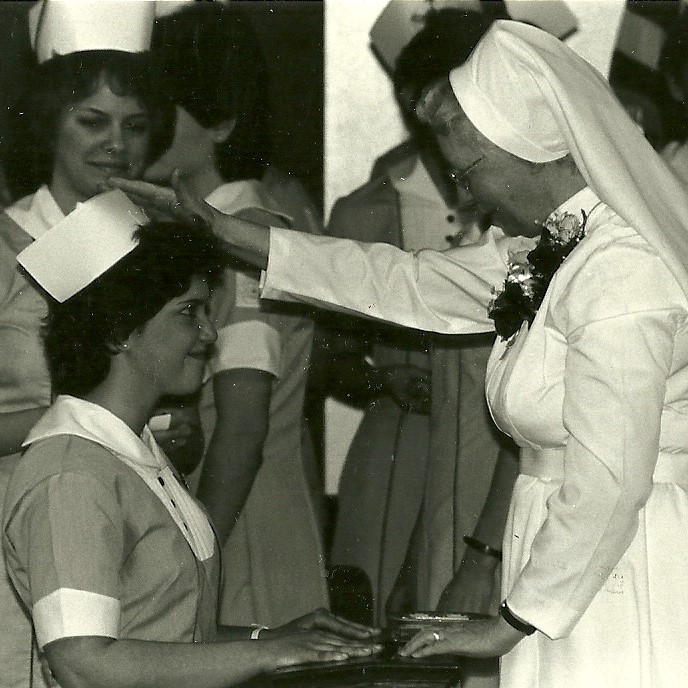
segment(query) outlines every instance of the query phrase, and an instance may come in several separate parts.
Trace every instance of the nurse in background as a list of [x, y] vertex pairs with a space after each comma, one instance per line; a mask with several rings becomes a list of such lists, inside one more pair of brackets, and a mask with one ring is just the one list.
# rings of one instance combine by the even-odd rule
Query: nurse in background
[[[309, 481], [314, 460], [302, 417], [313, 325], [303, 310], [259, 302], [259, 271], [235, 260], [212, 298], [211, 315], [219, 335], [202, 392], [200, 407], [207, 449], [200, 474], [190, 476], [216, 527], [223, 550], [224, 574], [220, 616], [221, 623], [278, 625], [314, 608], [329, 605], [317, 500]], [[242, 14], [230, 6], [208, 3], [193, 6], [158, 21], [153, 34], [153, 54], [160, 84], [176, 103], [176, 126], [173, 144], [145, 173], [146, 178], [167, 183], [175, 167], [181, 170], [197, 194], [215, 208], [261, 224], [293, 227], [290, 207], [285, 208], [261, 179], [266, 166], [261, 106], [266, 74], [256, 37]]]
[[[497, 610], [490, 594], [497, 558], [488, 556], [481, 567], [468, 567], [444, 595], [465, 554], [471, 561], [481, 553], [467, 550], [462, 536], [472, 534], [487, 493], [503, 437], [493, 425], [484, 398], [485, 369], [494, 336], [490, 334], [450, 338], [371, 325], [358, 321], [352, 331], [368, 334], [374, 343], [372, 355], [378, 378], [390, 380], [372, 399], [349, 452], [339, 485], [338, 516], [331, 561], [360, 566], [368, 573], [376, 593], [378, 622], [387, 614], [435, 609], [441, 600], [441, 611], [486, 612]], [[431, 248], [441, 250], [478, 241], [490, 218], [481, 213], [469, 192], [453, 180], [429, 129], [419, 123], [413, 110], [425, 86], [465, 61], [492, 21], [492, 17], [476, 11], [449, 8], [428, 10], [423, 27], [402, 50], [395, 62], [392, 83], [410, 138], [378, 159], [370, 181], [334, 205], [328, 228], [330, 235], [360, 240], [388, 242], [409, 251]], [[399, 387], [404, 369], [416, 397], [390, 393]], [[516, 473], [517, 461], [505, 445], [502, 458]], [[496, 552], [501, 546], [502, 522], [492, 543]]]

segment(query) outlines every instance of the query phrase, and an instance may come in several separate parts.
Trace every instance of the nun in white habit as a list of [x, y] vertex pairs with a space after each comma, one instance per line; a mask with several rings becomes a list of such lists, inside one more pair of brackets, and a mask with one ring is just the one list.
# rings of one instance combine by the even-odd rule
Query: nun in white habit
[[[563, 43], [534, 27], [500, 20], [482, 40], [467, 63], [428, 89], [418, 108], [419, 116], [431, 126], [458, 182], [466, 185], [480, 204], [493, 213], [495, 225], [479, 245], [442, 252], [405, 253], [386, 245], [367, 245], [273, 229], [268, 232], [208, 210], [178, 185], [176, 193], [187, 210], [204, 216], [241, 255], [266, 268], [262, 297], [275, 298], [286, 292], [300, 299], [435, 332], [464, 333], [496, 329], [498, 336], [486, 374], [487, 398], [496, 423], [521, 446], [521, 473], [514, 489], [504, 541], [503, 602], [499, 617], [423, 631], [401, 651], [405, 655], [453, 654], [501, 657], [501, 686], [512, 688], [688, 686], [688, 560], [681, 548], [688, 520], [688, 201], [677, 181], [615, 99], [604, 79]], [[174, 196], [126, 182], [120, 186], [157, 202], [176, 203]]]

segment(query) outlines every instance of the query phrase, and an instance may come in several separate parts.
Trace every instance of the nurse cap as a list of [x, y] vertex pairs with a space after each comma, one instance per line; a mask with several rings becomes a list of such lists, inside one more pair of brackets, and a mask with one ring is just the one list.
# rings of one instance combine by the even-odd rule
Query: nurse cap
[[[402, 51], [416, 35], [424, 28], [427, 12], [451, 8], [451, 9], [480, 12], [484, 9], [480, 0], [390, 0], [370, 30], [370, 39], [372, 47], [385, 68], [393, 74], [398, 59]], [[546, 2], [515, 0], [506, 0], [505, 4], [509, 16], [513, 19], [527, 22], [539, 27], [560, 38], [572, 33], [577, 27], [575, 16], [562, 0], [550, 0]]]
[[57, 55], [63, 55], [75, 52], [97, 50], [115, 50], [134, 53], [149, 51], [155, 17], [175, 11], [188, 0], [173, 0], [158, 2], [151, 0], [40, 0], [29, 11], [29, 27], [31, 42], [40, 64]]
[[383, 65], [389, 72], [393, 73], [398, 59], [405, 46], [424, 28], [427, 13], [431, 10], [439, 10], [449, 8], [481, 12], [480, 0], [435, 0], [431, 2], [427, 0], [390, 0], [371, 28], [369, 35], [373, 49]]
[[114, 190], [96, 196], [83, 203], [79, 203], [71, 213], [17, 255], [17, 260], [41, 287], [59, 302], [64, 302], [96, 279], [132, 251], [139, 244], [133, 234], [139, 227], [148, 223], [149, 219], [139, 207], [133, 204], [121, 190]]

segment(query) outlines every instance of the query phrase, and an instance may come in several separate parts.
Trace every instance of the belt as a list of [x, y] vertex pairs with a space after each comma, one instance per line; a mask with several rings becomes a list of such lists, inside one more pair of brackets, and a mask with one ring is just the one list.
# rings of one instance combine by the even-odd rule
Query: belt
[[[535, 449], [522, 447], [520, 451], [520, 473], [534, 477], [547, 482], [562, 482], [564, 475], [564, 448]], [[653, 475], [653, 483], [676, 483], [688, 491], [688, 454], [660, 454]]]

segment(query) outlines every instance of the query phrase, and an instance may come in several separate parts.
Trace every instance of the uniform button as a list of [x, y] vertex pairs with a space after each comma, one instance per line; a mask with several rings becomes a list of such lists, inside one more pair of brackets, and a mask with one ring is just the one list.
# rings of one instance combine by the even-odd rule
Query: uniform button
[[453, 214], [449, 214], [446, 219], [449, 223], [453, 223], [455, 220], [456, 219], [454, 215]]

